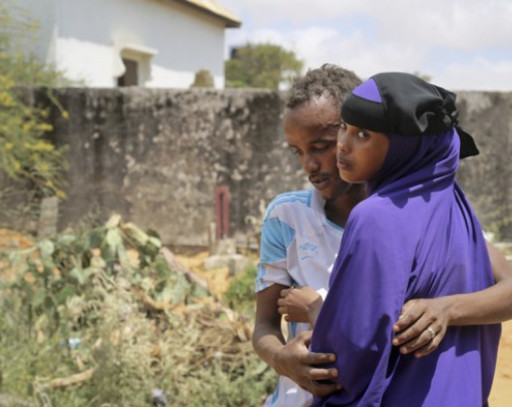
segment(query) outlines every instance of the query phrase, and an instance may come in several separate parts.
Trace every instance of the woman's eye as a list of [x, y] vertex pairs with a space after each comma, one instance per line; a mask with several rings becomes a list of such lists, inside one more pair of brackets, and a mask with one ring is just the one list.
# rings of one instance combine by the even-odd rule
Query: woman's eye
[[360, 130], [359, 132], [358, 130], [357, 137], [362, 139], [367, 138], [369, 137], [369, 133], [365, 132], [367, 131]]

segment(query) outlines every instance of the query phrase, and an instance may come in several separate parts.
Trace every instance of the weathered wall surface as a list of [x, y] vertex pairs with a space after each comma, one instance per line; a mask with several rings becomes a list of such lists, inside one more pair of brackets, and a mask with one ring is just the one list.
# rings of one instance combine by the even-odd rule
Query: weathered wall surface
[[474, 136], [480, 151], [480, 155], [462, 161], [458, 176], [459, 181], [464, 189], [477, 213], [485, 230], [496, 233], [507, 240], [512, 240], [512, 96], [512, 92], [468, 92], [458, 92], [458, 102], [460, 122], [466, 130]]
[[[265, 205], [278, 193], [308, 185], [296, 158], [286, 148], [280, 122], [283, 103], [281, 94], [270, 91], [205, 90], [97, 89], [62, 89], [56, 95], [69, 114], [70, 119], [64, 120], [54, 111], [55, 143], [69, 144], [68, 156], [71, 164], [68, 175], [67, 200], [60, 205], [59, 228], [72, 224], [91, 212], [99, 212], [106, 217], [111, 212], [118, 212], [141, 227], [157, 229], [166, 244], [207, 244], [209, 225], [214, 221], [214, 189], [216, 185], [228, 185], [230, 193], [231, 231], [242, 234], [246, 229], [245, 216], [250, 215], [260, 217], [261, 202]], [[512, 239], [512, 209], [510, 203], [512, 191], [512, 164], [510, 160], [512, 132], [512, 93], [460, 92], [459, 101], [461, 123], [476, 139], [482, 154], [462, 162], [459, 178], [486, 230], [500, 231], [505, 238]]]
[[280, 125], [281, 99], [277, 93], [265, 91], [218, 91], [198, 90], [190, 91], [135, 89], [111, 90], [68, 89], [60, 91], [58, 98], [69, 112], [70, 120], [56, 119], [54, 136], [57, 143], [68, 143], [70, 166], [67, 191], [68, 199], [61, 205], [60, 228], [71, 224], [84, 215], [99, 208], [104, 214], [114, 210], [141, 226], [156, 229], [167, 244], [207, 244], [209, 226], [214, 220], [214, 186], [228, 185], [230, 196], [231, 231], [244, 231], [247, 214], [259, 215], [260, 200], [266, 203], [280, 191], [304, 186], [304, 177], [296, 160], [283, 146], [284, 139]]

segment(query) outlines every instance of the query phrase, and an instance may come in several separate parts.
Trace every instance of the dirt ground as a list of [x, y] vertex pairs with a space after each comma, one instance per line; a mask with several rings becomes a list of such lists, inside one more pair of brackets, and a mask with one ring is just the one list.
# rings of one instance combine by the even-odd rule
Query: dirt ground
[[512, 321], [503, 324], [503, 330], [499, 349], [497, 366], [492, 390], [489, 401], [490, 407], [510, 407], [512, 404], [512, 327]]
[[216, 298], [221, 299], [223, 294], [228, 290], [230, 280], [228, 267], [221, 267], [206, 271], [202, 267], [203, 261], [211, 254], [207, 251], [202, 251], [195, 253], [175, 253], [178, 260], [187, 268], [207, 280], [210, 291]]

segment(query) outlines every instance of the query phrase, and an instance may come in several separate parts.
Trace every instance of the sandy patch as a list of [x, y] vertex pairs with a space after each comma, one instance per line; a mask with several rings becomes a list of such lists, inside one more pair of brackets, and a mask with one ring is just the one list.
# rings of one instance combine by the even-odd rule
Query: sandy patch
[[512, 321], [509, 321], [503, 324], [503, 330], [499, 348], [498, 361], [493, 386], [489, 401], [490, 407], [510, 407], [512, 404], [512, 327]]

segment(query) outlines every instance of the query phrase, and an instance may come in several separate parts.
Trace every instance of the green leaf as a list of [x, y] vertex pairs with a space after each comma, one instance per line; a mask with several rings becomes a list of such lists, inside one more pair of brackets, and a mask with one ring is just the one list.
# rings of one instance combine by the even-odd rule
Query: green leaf
[[59, 303], [64, 304], [67, 300], [69, 298], [75, 295], [75, 289], [72, 285], [68, 284], [66, 284], [60, 291], [58, 295], [58, 299]]
[[36, 291], [33, 297], [33, 301], [32, 302], [33, 306], [37, 308], [38, 307], [42, 305], [46, 295], [46, 289], [43, 287], [39, 287]]
[[112, 252], [116, 254], [118, 247], [122, 245], [122, 239], [120, 233], [118, 229], [109, 229], [107, 232], [105, 239], [107, 245]]
[[82, 285], [86, 282], [87, 278], [87, 277], [86, 273], [82, 270], [76, 267], [75, 267], [69, 272], [70, 277], [74, 278], [80, 285]]
[[153, 286], [153, 282], [151, 278], [147, 277], [144, 277], [140, 283], [141, 288], [147, 293], [151, 290]]
[[91, 230], [88, 236], [88, 244], [89, 248], [96, 248], [100, 247], [103, 241], [105, 233], [105, 229], [103, 228], [99, 228]]
[[90, 263], [91, 267], [96, 267], [94, 268], [102, 269], [106, 267], [106, 264], [105, 260], [101, 257], [93, 257]]
[[63, 246], [69, 246], [77, 239], [75, 235], [68, 233], [64, 233], [57, 236], [57, 244]]
[[54, 243], [51, 241], [47, 239], [43, 240], [42, 240], [38, 243], [39, 249], [40, 247], [41, 255], [44, 257], [49, 257], [54, 253], [55, 247]]
[[110, 217], [105, 226], [110, 229], [119, 226], [121, 222], [121, 217], [119, 214], [115, 214]]
[[152, 244], [154, 246], [159, 249], [163, 246], [162, 245], [160, 239], [156, 237], [150, 236], [148, 239], [148, 243]]
[[168, 265], [164, 258], [162, 256], [158, 256], [155, 260], [154, 263], [154, 267], [156, 271], [159, 278], [166, 278], [169, 276], [170, 272]]
[[184, 302], [188, 293], [189, 289], [189, 284], [183, 277], [177, 280], [176, 284], [170, 284], [166, 285], [163, 289], [158, 295], [158, 299], [164, 302], [171, 303], [174, 305]]
[[171, 286], [166, 286], [164, 290], [160, 293], [158, 297], [159, 297], [160, 301], [168, 303], [174, 303], [174, 298], [176, 295], [174, 288]]

